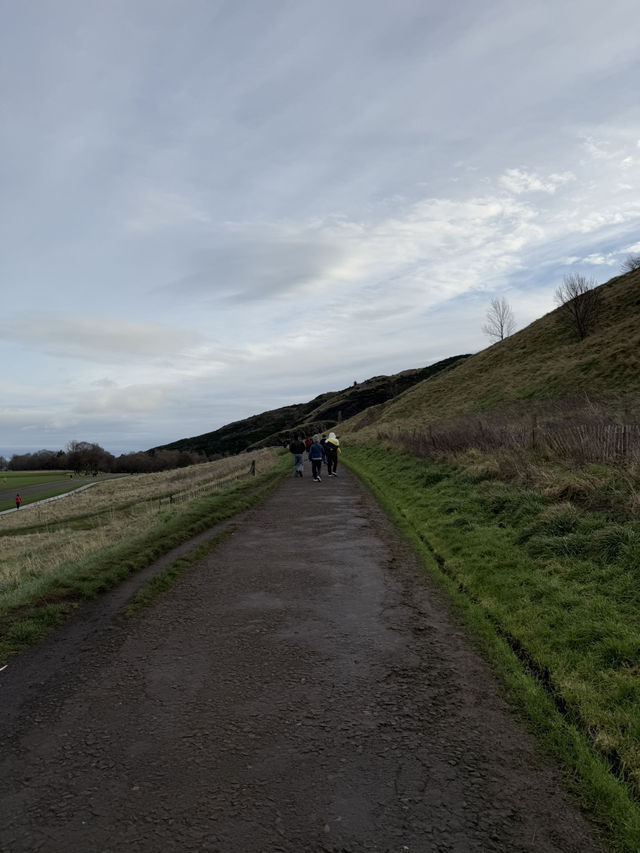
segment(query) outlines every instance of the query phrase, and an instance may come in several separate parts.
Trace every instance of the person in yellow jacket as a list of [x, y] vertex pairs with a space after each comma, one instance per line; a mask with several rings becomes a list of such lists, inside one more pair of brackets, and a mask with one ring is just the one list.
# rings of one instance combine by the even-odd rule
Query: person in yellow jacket
[[338, 456], [340, 452], [340, 443], [334, 432], [331, 432], [326, 440], [324, 445], [326, 458], [327, 458], [327, 466], [328, 476], [337, 476], [337, 468]]

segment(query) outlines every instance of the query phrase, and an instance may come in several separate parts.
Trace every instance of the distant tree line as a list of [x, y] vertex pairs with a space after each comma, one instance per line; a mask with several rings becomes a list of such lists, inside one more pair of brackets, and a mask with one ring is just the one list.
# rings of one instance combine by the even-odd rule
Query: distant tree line
[[203, 454], [185, 450], [157, 450], [133, 452], [116, 457], [95, 443], [79, 441], [71, 441], [65, 450], [56, 451], [44, 449], [32, 453], [14, 454], [4, 466], [9, 470], [19, 471], [36, 470], [71, 470], [78, 474], [117, 473], [148, 473], [180, 468], [207, 461], [207, 457]]

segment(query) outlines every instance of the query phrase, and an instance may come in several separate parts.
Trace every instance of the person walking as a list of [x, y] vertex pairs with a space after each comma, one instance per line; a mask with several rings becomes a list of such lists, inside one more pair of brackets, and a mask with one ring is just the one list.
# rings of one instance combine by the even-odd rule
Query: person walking
[[22, 501], [21, 497], [19, 493], [17, 493], [15, 499], [16, 509], [19, 510]]
[[301, 434], [296, 434], [295, 438], [289, 445], [289, 449], [294, 457], [294, 477], [303, 477], [303, 455], [306, 450], [306, 446], [300, 435]]
[[314, 482], [321, 482], [321, 469], [323, 457], [323, 448], [319, 441], [319, 436], [314, 434], [313, 439], [308, 451], [308, 457], [311, 462], [312, 468], [312, 474]]
[[326, 435], [323, 434], [320, 439], [320, 444], [322, 448], [323, 453], [323, 457], [322, 461], [323, 465], [327, 466], [327, 461], [325, 447], [326, 439]]
[[327, 464], [328, 476], [337, 476], [337, 469], [338, 455], [340, 452], [340, 443], [334, 432], [331, 431], [324, 445], [325, 453], [327, 460]]

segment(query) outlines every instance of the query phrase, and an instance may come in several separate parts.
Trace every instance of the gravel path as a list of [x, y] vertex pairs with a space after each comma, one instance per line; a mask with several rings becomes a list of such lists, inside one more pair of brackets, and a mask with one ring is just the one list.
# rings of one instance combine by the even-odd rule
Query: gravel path
[[263, 504], [236, 520], [235, 532], [156, 605], [133, 619], [122, 616], [122, 607], [139, 579], [90, 605], [40, 648], [12, 660], [1, 674], [0, 847], [3, 853], [77, 851], [276, 853], [383, 851], [422, 853], [430, 851], [554, 851], [587, 853], [604, 850], [570, 798], [561, 790], [557, 774], [510, 715], [489, 672], [447, 612], [446, 604], [421, 574], [410, 549], [400, 540], [365, 489], [344, 468], [336, 480], [287, 479]]

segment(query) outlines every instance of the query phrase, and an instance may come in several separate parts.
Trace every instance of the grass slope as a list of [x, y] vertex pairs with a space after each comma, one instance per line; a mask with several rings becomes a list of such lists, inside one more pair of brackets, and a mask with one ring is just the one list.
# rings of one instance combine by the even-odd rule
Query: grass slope
[[153, 450], [186, 450], [203, 453], [209, 456], [236, 454], [246, 449], [280, 445], [288, 440], [298, 428], [308, 434], [324, 431], [338, 422], [349, 418], [370, 407], [390, 400], [414, 385], [451, 367], [468, 357], [463, 355], [449, 358], [424, 368], [406, 370], [390, 376], [378, 376], [336, 392], [327, 392], [306, 403], [294, 404], [265, 412], [226, 425], [217, 430], [194, 437], [181, 439]]
[[368, 436], [380, 425], [401, 424], [405, 427], [436, 422], [466, 413], [482, 412], [507, 403], [525, 412], [531, 403], [578, 395], [594, 395], [621, 409], [627, 406], [637, 408], [640, 389], [640, 270], [613, 279], [599, 288], [602, 304], [600, 320], [594, 332], [581, 341], [563, 324], [560, 309], [546, 315], [526, 328], [461, 362], [453, 372], [445, 372], [415, 386], [377, 410], [362, 413], [341, 427], [343, 434], [363, 429]]

